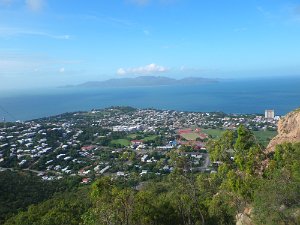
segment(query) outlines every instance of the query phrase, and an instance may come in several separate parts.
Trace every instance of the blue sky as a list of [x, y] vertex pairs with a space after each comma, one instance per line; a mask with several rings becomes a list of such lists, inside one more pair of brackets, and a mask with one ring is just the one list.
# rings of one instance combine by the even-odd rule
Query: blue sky
[[87, 81], [123, 77], [131, 77], [143, 75], [157, 75], [177, 78], [189, 76], [220, 78], [237, 78], [271, 76], [300, 76], [300, 1], [264, 0], [162, 0], [120, 0], [86, 1], [54, 0], [0, 0], [0, 89], [9, 88], [54, 86], [69, 84], [76, 84]]

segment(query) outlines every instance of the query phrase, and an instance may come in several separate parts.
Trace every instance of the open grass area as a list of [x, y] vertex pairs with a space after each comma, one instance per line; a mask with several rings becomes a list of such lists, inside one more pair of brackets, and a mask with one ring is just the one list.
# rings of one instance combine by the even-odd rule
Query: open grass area
[[156, 139], [157, 137], [157, 135], [152, 135], [147, 137], [146, 137], [143, 139], [141, 140], [146, 141], [152, 141]]
[[271, 139], [277, 135], [277, 132], [275, 131], [255, 131], [253, 132], [256, 138], [259, 142], [265, 146], [267, 146], [270, 140]]
[[[265, 146], [269, 143], [270, 139], [271, 139], [278, 134], [277, 133], [276, 131], [253, 131], [254, 134], [258, 142]], [[219, 129], [202, 129], [203, 132], [209, 135], [211, 135], [212, 138], [216, 138], [220, 137], [225, 130]]]
[[184, 133], [186, 134], [181, 134], [182, 137], [189, 141], [195, 141], [198, 137], [199, 139], [199, 134], [195, 133]]
[[[152, 141], [156, 139], [157, 137], [157, 135], [150, 135], [150, 136], [143, 138], [140, 140], [147, 141]], [[136, 134], [130, 134], [125, 138], [129, 138], [127, 139], [131, 140], [138, 139], [136, 138], [140, 135]]]
[[127, 138], [132, 139], [137, 139], [135, 138], [139, 135], [135, 134], [129, 134], [127, 137]]
[[115, 139], [117, 140], [112, 140], [111, 143], [114, 144], [119, 144], [123, 146], [128, 146], [132, 143], [128, 140], [126, 139]]
[[201, 129], [203, 133], [207, 133], [206, 134], [211, 136], [213, 139], [216, 138], [220, 137], [225, 130], [219, 129]]

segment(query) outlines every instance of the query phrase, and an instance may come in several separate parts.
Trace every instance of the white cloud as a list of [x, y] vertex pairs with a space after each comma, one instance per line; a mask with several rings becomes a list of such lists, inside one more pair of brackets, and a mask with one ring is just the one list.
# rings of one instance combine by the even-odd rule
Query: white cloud
[[6, 38], [10, 36], [26, 35], [35, 36], [41, 36], [50, 38], [54, 39], [67, 40], [71, 39], [71, 36], [69, 35], [57, 35], [42, 31], [30, 30], [25, 29], [21, 28], [15, 28], [3, 27], [1, 28], [0, 29], [0, 37], [6, 37]]
[[117, 71], [117, 74], [120, 75], [126, 75], [127, 73], [125, 69], [121, 68], [120, 67]]
[[20, 76], [34, 77], [34, 75], [55, 74], [69, 74], [72, 72], [68, 69], [66, 69], [66, 65], [73, 65], [70, 67], [74, 67], [74, 65], [78, 65], [83, 62], [79, 60], [67, 59], [61, 59], [56, 56], [54, 57], [48, 55], [37, 53], [29, 53], [24, 50], [20, 49], [8, 49], [6, 50], [0, 49], [0, 81], [3, 76]]
[[153, 63], [145, 66], [133, 68], [126, 68], [128, 69], [120, 68], [117, 71], [118, 76], [119, 75], [145, 75], [161, 73], [167, 72], [168, 70], [166, 67], [160, 66]]
[[45, 4], [45, 1], [43, 0], [26, 0], [26, 6], [32, 11], [33, 11], [37, 12], [42, 10]]

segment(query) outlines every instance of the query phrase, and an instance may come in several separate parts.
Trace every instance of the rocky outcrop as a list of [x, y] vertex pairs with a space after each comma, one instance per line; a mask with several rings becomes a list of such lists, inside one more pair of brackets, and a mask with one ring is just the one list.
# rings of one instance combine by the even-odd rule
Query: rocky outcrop
[[275, 150], [276, 145], [281, 144], [285, 142], [295, 143], [296, 142], [300, 142], [300, 108], [296, 110], [291, 112], [281, 119], [280, 120], [278, 124], [278, 135], [276, 136], [272, 139], [267, 147], [266, 151], [267, 153], [271, 152]]
[[251, 214], [252, 208], [245, 208], [244, 212], [242, 213], [237, 214], [236, 217], [236, 225], [254, 225], [253, 221], [252, 223]]

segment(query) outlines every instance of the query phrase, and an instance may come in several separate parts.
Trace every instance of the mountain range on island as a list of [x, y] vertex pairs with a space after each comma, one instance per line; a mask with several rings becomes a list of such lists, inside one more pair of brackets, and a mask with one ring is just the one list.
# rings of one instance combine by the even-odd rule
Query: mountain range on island
[[198, 77], [188, 77], [180, 79], [176, 79], [167, 77], [159, 76], [138, 76], [140, 77], [130, 78], [121, 78], [111, 79], [103, 81], [89, 81], [78, 85], [72, 86], [67, 86], [70, 87], [128, 87], [149, 86], [159, 86], [168, 85], [166, 86], [175, 85], [198, 85], [200, 84], [215, 83], [219, 81], [217, 79], [213, 79]]

